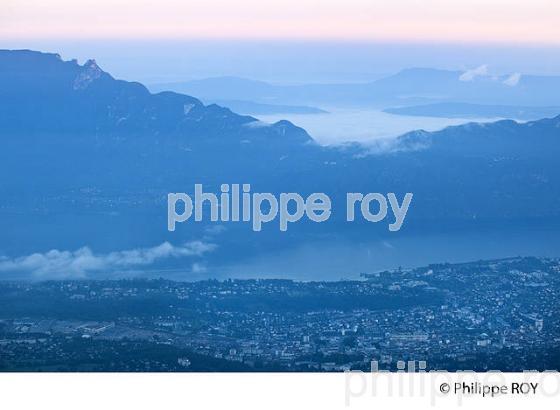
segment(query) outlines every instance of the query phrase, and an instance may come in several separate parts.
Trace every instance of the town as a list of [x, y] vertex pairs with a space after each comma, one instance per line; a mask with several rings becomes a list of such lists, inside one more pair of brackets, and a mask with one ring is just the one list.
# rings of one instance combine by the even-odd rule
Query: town
[[160, 279], [139, 279], [92, 281], [0, 282], [0, 371], [322, 371], [370, 370], [373, 361], [380, 369], [397, 370], [396, 363], [417, 361], [427, 370], [496, 370], [508, 371], [560, 369], [560, 259], [512, 258], [459, 264], [440, 264], [414, 269], [364, 273], [360, 281], [302, 282], [287, 280], [208, 280], [196, 282], [176, 282]]

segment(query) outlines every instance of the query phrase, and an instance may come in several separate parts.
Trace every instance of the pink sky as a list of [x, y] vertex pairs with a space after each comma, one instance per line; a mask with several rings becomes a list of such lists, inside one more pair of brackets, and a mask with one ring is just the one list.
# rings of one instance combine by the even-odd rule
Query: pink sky
[[311, 39], [418, 41], [492, 43], [517, 43], [560, 44], [560, 1], [554, 0], [311, 0], [55, 0], [1, 0], [0, 13], [0, 35], [4, 38], [188, 38]]

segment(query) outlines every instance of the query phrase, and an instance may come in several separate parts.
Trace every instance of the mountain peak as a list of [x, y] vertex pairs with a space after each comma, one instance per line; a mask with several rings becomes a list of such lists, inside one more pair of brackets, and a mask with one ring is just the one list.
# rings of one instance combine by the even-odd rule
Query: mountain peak
[[102, 71], [101, 69], [96, 62], [96, 60], [94, 59], [88, 59], [83, 66], [85, 68], [90, 70], [101, 71]]
[[94, 59], [90, 59], [82, 66], [83, 69], [76, 77], [73, 84], [73, 90], [81, 90], [85, 89], [93, 82], [100, 78], [105, 72], [99, 67]]
[[92, 135], [121, 140], [126, 137], [151, 139], [166, 138], [171, 141], [186, 140], [199, 143], [208, 142], [235, 144], [242, 140], [260, 141], [265, 144], [272, 141], [279, 142], [278, 135], [282, 135], [282, 142], [289, 145], [309, 142], [311, 138], [305, 131], [286, 121], [266, 127], [243, 127], [246, 123], [255, 122], [255, 118], [238, 115], [225, 108], [215, 105], [206, 106], [199, 100], [187, 95], [168, 92], [152, 94], [142, 84], [115, 79], [108, 73], [102, 70], [94, 59], [89, 59], [82, 66], [76, 60], [64, 61], [59, 54], [37, 52], [29, 50], [0, 50], [0, 98], [19, 103], [0, 111], [0, 122], [9, 125], [0, 131], [30, 135], [36, 134], [57, 135]]

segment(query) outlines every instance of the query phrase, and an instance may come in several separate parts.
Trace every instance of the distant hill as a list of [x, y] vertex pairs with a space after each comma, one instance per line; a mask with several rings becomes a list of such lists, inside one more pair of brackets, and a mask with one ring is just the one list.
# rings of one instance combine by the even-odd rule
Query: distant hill
[[261, 103], [330, 106], [373, 106], [385, 108], [391, 105], [414, 105], [447, 102], [457, 102], [488, 105], [508, 105], [538, 107], [547, 106], [560, 106], [560, 98], [555, 90], [560, 89], [560, 76], [542, 76], [514, 74], [497, 76], [491, 75], [470, 75], [466, 72], [424, 68], [411, 68], [372, 82], [347, 84], [330, 84], [274, 85], [263, 82], [231, 77], [210, 78], [201, 80], [179, 83], [152, 85], [153, 90], [172, 90], [189, 94], [204, 99], [248, 100]]
[[262, 115], [285, 114], [325, 114], [329, 112], [319, 108], [307, 106], [269, 104], [257, 103], [249, 101], [237, 100], [214, 100], [213, 103], [226, 107], [237, 113], [245, 115]]
[[149, 85], [150, 89], [156, 91], [165, 91], [170, 90], [195, 95], [201, 98], [209, 100], [230, 100], [253, 101], [264, 102], [273, 100], [276, 86], [260, 81], [230, 76], [222, 76], [184, 82], [179, 82], [156, 84]]
[[503, 105], [486, 105], [462, 103], [453, 103], [441, 103], [391, 108], [386, 109], [383, 111], [391, 114], [411, 116], [439, 117], [450, 118], [504, 118], [522, 120], [534, 120], [547, 117], [553, 117], [560, 114], [560, 106], [548, 107], [517, 106]]

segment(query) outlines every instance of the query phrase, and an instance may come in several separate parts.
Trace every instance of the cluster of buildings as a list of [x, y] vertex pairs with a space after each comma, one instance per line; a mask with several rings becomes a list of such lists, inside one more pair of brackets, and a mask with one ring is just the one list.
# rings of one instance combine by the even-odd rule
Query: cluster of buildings
[[[117, 343], [123, 340], [135, 340], [158, 346], [173, 346], [196, 354], [243, 365], [256, 370], [324, 371], [369, 370], [373, 361], [381, 368], [396, 370], [396, 362], [425, 362], [426, 369], [469, 370], [489, 370], [558, 369], [560, 345], [560, 262], [556, 259], [516, 258], [460, 264], [444, 264], [415, 269], [365, 273], [362, 281], [318, 282], [297, 282], [286, 280], [214, 280], [188, 283], [156, 280], [90, 281], [0, 284], [23, 302], [40, 294], [69, 308], [63, 316], [50, 314], [47, 307], [41, 314], [30, 311], [24, 315], [0, 317], [0, 350], [5, 355], [23, 343], [40, 356], [52, 339], [61, 337], [100, 340]], [[182, 354], [176, 361], [185, 371], [191, 366], [188, 355]]]

